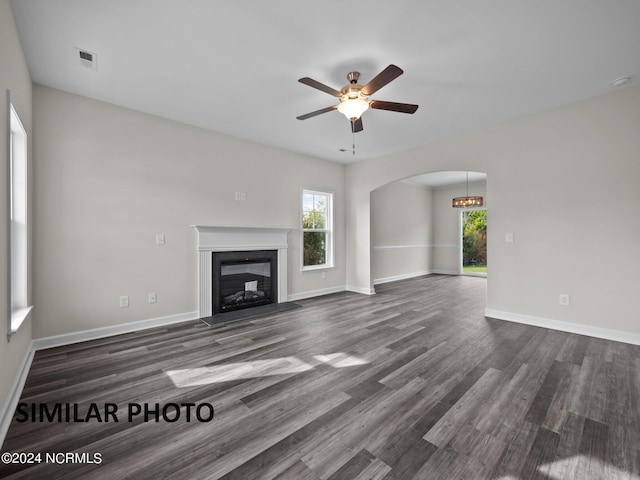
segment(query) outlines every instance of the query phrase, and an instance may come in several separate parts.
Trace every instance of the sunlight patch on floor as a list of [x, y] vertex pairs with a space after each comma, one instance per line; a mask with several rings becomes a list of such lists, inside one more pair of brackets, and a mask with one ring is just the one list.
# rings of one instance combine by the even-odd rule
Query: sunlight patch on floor
[[368, 364], [369, 362], [363, 359], [344, 353], [338, 353], [323, 355], [315, 355], [312, 357], [321, 362], [329, 365], [336, 368], [341, 368], [362, 365]]
[[370, 362], [345, 353], [339, 352], [330, 354], [312, 356], [316, 360], [309, 363], [301, 360], [294, 356], [284, 357], [274, 359], [256, 360], [202, 367], [169, 370], [165, 372], [176, 387], [190, 387], [238, 380], [280, 375], [295, 374], [311, 370], [320, 364], [326, 364], [335, 368], [343, 368], [367, 364]]
[[602, 460], [593, 456], [575, 455], [575, 456], [555, 461], [544, 465], [538, 468], [541, 473], [546, 475], [551, 479], [564, 480], [568, 478], [567, 475], [571, 475], [578, 471], [578, 465], [581, 464], [580, 471], [585, 471], [585, 465], [592, 478], [623, 478], [626, 480], [640, 480], [640, 477], [620, 469], [608, 462]]
[[[620, 469], [613, 465], [597, 458], [583, 455], [576, 455], [571, 457], [566, 458], [542, 465], [537, 470], [543, 477], [552, 480], [565, 480], [569, 478], [578, 478], [573, 476], [578, 470], [583, 471], [588, 471], [590, 475], [589, 478], [618, 478], [628, 480], [640, 480], [640, 476]], [[510, 475], [503, 475], [496, 480], [521, 480], [521, 477]], [[579, 469], [578, 464], [582, 464]]]
[[310, 370], [314, 367], [294, 357], [285, 357], [276, 359], [258, 360], [194, 368], [171, 370], [166, 372], [176, 387], [187, 387], [260, 377], [298, 373]]

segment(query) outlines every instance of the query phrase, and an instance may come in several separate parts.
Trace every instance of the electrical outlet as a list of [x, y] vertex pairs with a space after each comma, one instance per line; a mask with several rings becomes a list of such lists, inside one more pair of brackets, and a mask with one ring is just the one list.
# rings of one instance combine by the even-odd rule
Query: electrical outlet
[[159, 245], [165, 245], [165, 234], [157, 234], [156, 237], [156, 244]]
[[125, 296], [127, 295], [123, 296], [120, 296], [119, 301], [119, 305], [121, 308], [128, 307], [129, 307], [129, 296]]
[[327, 274], [326, 272], [322, 272], [321, 277], [322, 279], [326, 279], [327, 278]]
[[513, 243], [514, 241], [514, 234], [511, 232], [507, 232], [509, 233], [505, 233], [505, 242], [508, 243]]
[[568, 294], [560, 294], [559, 297], [559, 304], [563, 306], [569, 306], [570, 304], [570, 298]]
[[148, 300], [149, 304], [152, 304], [157, 302], [157, 294], [154, 292], [148, 294]]
[[235, 200], [238, 201], [245, 201], [246, 199], [246, 192], [235, 192]]

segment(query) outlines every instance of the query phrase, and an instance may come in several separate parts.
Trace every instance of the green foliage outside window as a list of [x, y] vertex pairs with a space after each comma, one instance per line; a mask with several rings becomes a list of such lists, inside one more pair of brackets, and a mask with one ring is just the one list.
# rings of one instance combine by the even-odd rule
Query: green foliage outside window
[[304, 232], [304, 266], [324, 265], [326, 262], [326, 233], [322, 232]]
[[487, 210], [475, 210], [473, 211], [465, 212], [463, 218], [463, 265], [486, 265], [487, 261], [486, 255], [487, 239]]
[[327, 195], [318, 193], [304, 192], [303, 197], [303, 266], [310, 266], [323, 265], [327, 263], [327, 244], [328, 240], [327, 221]]

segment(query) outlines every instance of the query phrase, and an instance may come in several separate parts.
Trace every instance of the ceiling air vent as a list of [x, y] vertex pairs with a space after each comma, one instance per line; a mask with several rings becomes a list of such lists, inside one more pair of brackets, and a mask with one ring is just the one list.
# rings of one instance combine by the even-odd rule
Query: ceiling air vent
[[82, 49], [76, 48], [77, 53], [79, 62], [81, 66], [94, 70], [97, 70], [97, 56], [95, 53]]

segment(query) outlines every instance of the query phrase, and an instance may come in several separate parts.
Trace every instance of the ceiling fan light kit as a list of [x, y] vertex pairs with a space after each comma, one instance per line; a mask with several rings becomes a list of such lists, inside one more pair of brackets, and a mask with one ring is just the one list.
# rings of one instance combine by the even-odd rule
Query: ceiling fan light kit
[[337, 110], [344, 115], [348, 120], [353, 121], [359, 119], [362, 114], [369, 108], [369, 103], [366, 99], [357, 97], [355, 98], [349, 98], [341, 100], [341, 103], [337, 106]]
[[351, 84], [342, 88], [340, 92], [341, 93], [340, 102], [337, 107], [338, 111], [343, 114], [346, 118], [352, 122], [354, 122], [359, 119], [362, 114], [369, 108], [368, 96], [362, 93], [362, 86], [357, 83], [360, 76], [360, 73], [356, 71], [348, 72], [347, 78]]
[[301, 121], [336, 109], [346, 117], [351, 122], [351, 129], [353, 133], [363, 131], [363, 126], [361, 117], [364, 112], [370, 108], [412, 114], [418, 109], [418, 105], [383, 101], [369, 100], [370, 96], [402, 74], [403, 70], [396, 66], [391, 64], [365, 85], [363, 86], [357, 83], [360, 76], [360, 72], [354, 71], [348, 73], [347, 78], [351, 82], [339, 91], [332, 88], [308, 77], [303, 77], [297, 81], [327, 93], [339, 99], [340, 103], [336, 105], [328, 107], [296, 117]]

